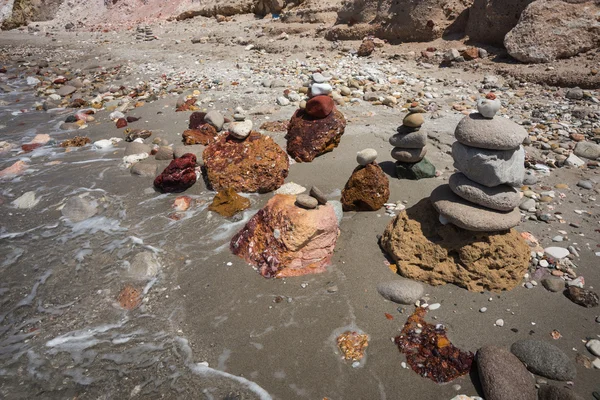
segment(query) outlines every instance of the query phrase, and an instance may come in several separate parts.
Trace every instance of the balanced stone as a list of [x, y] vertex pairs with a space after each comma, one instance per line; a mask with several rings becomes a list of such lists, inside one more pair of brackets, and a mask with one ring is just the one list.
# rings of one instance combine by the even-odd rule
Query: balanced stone
[[461, 143], [473, 147], [492, 150], [513, 150], [518, 148], [528, 136], [527, 132], [523, 127], [508, 119], [500, 117], [498, 118], [488, 119], [478, 113], [473, 113], [461, 119], [455, 130], [455, 137]]
[[436, 171], [435, 166], [428, 161], [427, 158], [423, 158], [422, 160], [416, 163], [410, 163], [396, 162], [396, 172], [397, 178], [402, 179], [416, 180], [435, 177]]
[[311, 187], [311, 188], [309, 193], [311, 197], [313, 197], [317, 200], [319, 204], [323, 205], [327, 204], [327, 199], [324, 194], [318, 187], [315, 186]]
[[215, 127], [217, 131], [221, 131], [224, 124], [224, 118], [222, 114], [215, 110], [212, 110], [207, 113], [204, 117], [204, 121], [210, 124]]
[[469, 179], [463, 173], [454, 173], [449, 180], [449, 186], [454, 193], [466, 200], [485, 207], [500, 211], [511, 211], [520, 204], [520, 197], [518, 191], [513, 187], [506, 185], [501, 185], [491, 188], [477, 183]]
[[332, 86], [330, 84], [324, 83], [316, 83], [311, 86], [311, 92], [312, 96], [325, 95], [326, 95], [330, 94], [333, 90]]
[[521, 186], [525, 171], [525, 154], [524, 150], [521, 146], [516, 150], [507, 150], [503, 151], [493, 150], [486, 150], [465, 145], [457, 141], [452, 145], [452, 156], [454, 160], [454, 166], [470, 179], [485, 186], [492, 187], [503, 184], [507, 184], [513, 186]]
[[369, 148], [359, 151], [357, 154], [357, 162], [362, 166], [364, 166], [371, 163], [375, 161], [377, 157], [377, 151], [374, 149]]
[[307, 209], [313, 209], [317, 207], [319, 203], [317, 199], [311, 196], [303, 194], [301, 194], [296, 197], [296, 203], [297, 205]]
[[392, 146], [404, 148], [412, 148], [417, 149], [425, 147], [427, 140], [427, 133], [420, 130], [418, 130], [413, 132], [404, 134], [400, 133], [394, 135], [390, 137], [389, 142]]
[[252, 130], [253, 124], [251, 120], [247, 120], [243, 121], [235, 122], [230, 123], [229, 128], [229, 133], [234, 137], [238, 139], [245, 139], [249, 135]]
[[477, 103], [477, 109], [482, 116], [491, 120], [499, 110], [501, 108], [501, 104], [500, 100], [496, 99], [490, 99], [484, 98], [486, 99], [479, 99]]
[[423, 125], [424, 124], [424, 120], [423, 113], [411, 113], [406, 116], [403, 121], [403, 125], [413, 128], [417, 128]]
[[448, 185], [443, 185], [433, 190], [430, 197], [432, 204], [439, 213], [450, 222], [459, 227], [470, 231], [485, 232], [500, 231], [507, 230], [519, 224], [521, 217], [518, 209], [508, 212], [503, 212], [491, 210], [469, 202], [454, 194]]
[[406, 163], [415, 163], [421, 161], [428, 151], [425, 147], [416, 149], [395, 147], [391, 153], [392, 158], [398, 161]]

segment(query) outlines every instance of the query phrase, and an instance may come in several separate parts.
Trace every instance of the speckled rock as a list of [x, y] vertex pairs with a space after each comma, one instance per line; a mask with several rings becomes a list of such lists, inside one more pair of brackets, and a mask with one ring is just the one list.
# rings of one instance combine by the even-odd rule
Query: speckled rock
[[503, 151], [491, 150], [485, 150], [464, 145], [457, 141], [452, 146], [452, 156], [454, 160], [454, 167], [460, 171], [471, 180], [488, 187], [493, 187], [502, 184], [507, 184], [513, 186], [521, 186], [525, 172], [525, 153], [522, 147], [516, 150], [507, 150]]
[[389, 180], [381, 168], [377, 163], [372, 163], [365, 166], [358, 166], [354, 171], [344, 187], [341, 200], [344, 211], [374, 211], [378, 210], [388, 201], [390, 193], [389, 188]]
[[286, 137], [287, 141], [287, 151], [290, 156], [298, 162], [310, 162], [316, 157], [331, 151], [338, 146], [346, 126], [346, 121], [342, 113], [335, 109], [325, 118], [317, 119], [306, 114], [305, 110], [300, 109], [295, 112], [290, 121]]
[[561, 381], [569, 381], [574, 379], [576, 375], [576, 366], [563, 351], [554, 345], [545, 341], [530, 339], [516, 341], [511, 347], [511, 352], [524, 363], [529, 371], [546, 378]]
[[209, 124], [204, 124], [195, 129], [189, 129], [184, 131], [182, 136], [183, 142], [187, 145], [194, 145], [198, 144], [207, 145], [216, 141], [217, 133], [216, 128]]
[[477, 366], [480, 380], [485, 396], [485, 400], [537, 400], [537, 395], [534, 380], [521, 361], [509, 351], [503, 348], [492, 346], [485, 346], [477, 351]]

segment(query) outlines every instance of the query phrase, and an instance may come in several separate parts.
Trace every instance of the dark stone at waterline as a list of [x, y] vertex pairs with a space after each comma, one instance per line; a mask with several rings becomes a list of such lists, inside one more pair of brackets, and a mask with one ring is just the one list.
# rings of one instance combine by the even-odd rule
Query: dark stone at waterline
[[162, 192], [182, 192], [192, 186], [196, 181], [196, 172], [195, 174], [196, 159], [195, 155], [188, 153], [179, 158], [173, 160], [169, 165], [154, 181], [154, 186]]
[[599, 302], [599, 296], [594, 292], [590, 290], [576, 287], [571, 285], [566, 292], [566, 296], [572, 301], [577, 304], [584, 307], [589, 308], [598, 306]]
[[434, 165], [429, 162], [425, 157], [422, 160], [416, 163], [410, 163], [396, 162], [396, 173], [398, 178], [401, 179], [418, 180], [422, 179], [435, 177], [436, 170]]

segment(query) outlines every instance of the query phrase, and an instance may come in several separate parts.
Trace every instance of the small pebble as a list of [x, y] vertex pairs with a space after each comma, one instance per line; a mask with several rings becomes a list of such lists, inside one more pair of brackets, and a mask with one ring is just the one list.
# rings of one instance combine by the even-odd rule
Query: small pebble
[[313, 209], [317, 207], [319, 203], [317, 199], [311, 196], [303, 194], [301, 194], [296, 197], [296, 203], [297, 205], [307, 209]]
[[501, 327], [505, 326], [504, 325], [504, 321], [503, 319], [499, 319], [495, 321], [495, 325]]
[[479, 312], [483, 313], [487, 311], [487, 308], [485, 307], [483, 307], [479, 309]]

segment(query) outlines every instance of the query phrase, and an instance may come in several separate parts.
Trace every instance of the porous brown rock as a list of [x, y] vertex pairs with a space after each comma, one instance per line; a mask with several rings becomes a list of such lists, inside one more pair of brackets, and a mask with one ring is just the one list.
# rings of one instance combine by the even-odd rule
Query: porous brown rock
[[503, 232], [487, 233], [471, 232], [457, 227], [451, 224], [443, 225], [438, 221], [438, 216], [429, 199], [423, 199], [414, 206], [401, 213], [389, 223], [381, 239], [381, 247], [395, 260], [399, 275], [433, 285], [451, 283], [474, 292], [510, 290], [519, 284], [528, 268], [530, 255], [529, 247], [515, 230]]
[[208, 209], [226, 217], [230, 217], [241, 211], [242, 211], [250, 207], [250, 201], [248, 198], [238, 195], [233, 188], [228, 188], [217, 193], [214, 198]]
[[381, 168], [377, 163], [374, 162], [365, 166], [360, 166], [356, 167], [346, 184], [342, 192], [341, 202], [344, 211], [374, 211], [378, 210], [388, 201], [390, 193], [389, 188], [389, 180]]
[[261, 275], [267, 278], [296, 276], [324, 272], [331, 259], [339, 233], [337, 220], [333, 206], [329, 204], [319, 206], [311, 211], [295, 206], [296, 196], [290, 195], [276, 195], [260, 210], [250, 219], [243, 229], [234, 236], [230, 243], [231, 251], [258, 269]]
[[195, 129], [189, 129], [184, 131], [182, 136], [182, 140], [185, 145], [191, 145], [200, 144], [205, 146], [215, 141], [217, 136], [217, 132], [215, 127], [207, 123], [202, 125]]
[[208, 181], [213, 190], [220, 191], [225, 189], [232, 188], [237, 192], [252, 192], [265, 193], [275, 190], [281, 186], [288, 174], [289, 166], [289, 161], [286, 153], [268, 136], [263, 135], [253, 130], [245, 140], [239, 140], [230, 135], [221, 135], [218, 140], [208, 145], [203, 153], [204, 171]]
[[290, 121], [286, 137], [287, 141], [287, 151], [290, 156], [298, 162], [310, 162], [316, 157], [331, 151], [338, 146], [346, 126], [346, 120], [341, 112], [335, 109], [326, 117], [320, 119], [309, 116], [305, 110], [300, 109], [295, 112]]

